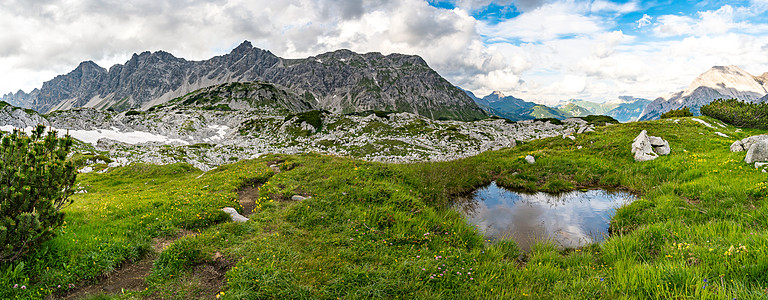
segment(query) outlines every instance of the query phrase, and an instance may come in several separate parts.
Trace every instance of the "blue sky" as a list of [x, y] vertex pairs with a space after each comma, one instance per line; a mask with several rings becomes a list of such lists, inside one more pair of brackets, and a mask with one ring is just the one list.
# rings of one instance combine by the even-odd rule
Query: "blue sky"
[[550, 104], [573, 98], [608, 102], [624, 94], [651, 99], [684, 89], [699, 75], [715, 65], [736, 65], [757, 76], [768, 70], [768, 0], [729, 1], [491, 0], [221, 0], [145, 0], [123, 1], [84, 0], [50, 0], [44, 1], [0, 0], [0, 94], [42, 87], [44, 82], [74, 69], [81, 61], [92, 60], [105, 68], [126, 62], [133, 53], [162, 50], [187, 59], [199, 60], [226, 53], [245, 40], [283, 57], [299, 58], [344, 48], [359, 52], [402, 53], [420, 55], [436, 70], [454, 84], [483, 96], [496, 90], [531, 101]]

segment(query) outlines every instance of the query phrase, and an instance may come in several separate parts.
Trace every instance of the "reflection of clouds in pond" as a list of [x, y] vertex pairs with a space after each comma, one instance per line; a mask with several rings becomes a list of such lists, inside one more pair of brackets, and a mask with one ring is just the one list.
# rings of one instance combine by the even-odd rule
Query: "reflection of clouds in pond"
[[475, 200], [458, 206], [464, 209], [470, 223], [475, 225], [490, 239], [511, 238], [517, 241], [521, 248], [528, 249], [535, 240], [551, 239], [563, 247], [575, 247], [602, 240], [607, 231], [609, 222], [616, 208], [631, 201], [633, 196], [626, 193], [611, 193], [600, 190], [592, 190], [584, 192], [576, 191], [555, 195], [543, 193], [529, 194], [511, 192], [497, 186], [495, 182], [475, 192]]

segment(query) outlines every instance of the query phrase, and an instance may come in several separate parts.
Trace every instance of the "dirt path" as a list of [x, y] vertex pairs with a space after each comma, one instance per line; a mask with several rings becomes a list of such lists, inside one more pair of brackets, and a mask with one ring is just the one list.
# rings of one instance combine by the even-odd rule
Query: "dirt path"
[[240, 204], [243, 208], [243, 215], [247, 217], [249, 215], [253, 213], [253, 210], [256, 206], [256, 202], [259, 197], [259, 186], [255, 187], [249, 186], [245, 187], [238, 191], [239, 201]]
[[[153, 243], [153, 251], [137, 262], [127, 262], [121, 267], [108, 274], [103, 275], [97, 283], [78, 288], [65, 295], [60, 296], [52, 295], [46, 299], [81, 299], [91, 296], [120, 294], [124, 292], [144, 290], [147, 286], [144, 279], [150, 275], [153, 264], [159, 254], [172, 243], [182, 237], [197, 234], [190, 231], [183, 230], [177, 236], [169, 238], [154, 238]], [[201, 299], [212, 299], [224, 286], [226, 272], [234, 265], [217, 252], [213, 257], [212, 262], [195, 266], [192, 272], [192, 277], [196, 279], [199, 286], [198, 294]], [[239, 202], [243, 208], [243, 215], [247, 216], [252, 214], [259, 196], [259, 186], [247, 186], [238, 191]], [[273, 164], [269, 167], [277, 173], [281, 172], [277, 165]], [[144, 299], [154, 299], [159, 297], [148, 296]]]
[[197, 234], [191, 231], [183, 230], [174, 237], [166, 238], [157, 238], [153, 239], [153, 251], [137, 262], [127, 262], [121, 267], [108, 274], [103, 275], [97, 283], [81, 287], [63, 296], [53, 296], [47, 298], [49, 299], [82, 299], [89, 296], [101, 295], [118, 294], [130, 291], [141, 291], [148, 287], [146, 286], [145, 279], [150, 273], [158, 253], [161, 253], [168, 245], [182, 237]]

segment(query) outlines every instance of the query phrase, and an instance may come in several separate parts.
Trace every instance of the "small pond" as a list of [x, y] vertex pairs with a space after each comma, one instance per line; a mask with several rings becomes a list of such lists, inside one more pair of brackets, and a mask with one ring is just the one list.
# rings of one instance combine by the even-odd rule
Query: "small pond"
[[626, 192], [613, 192], [602, 190], [573, 191], [559, 194], [540, 193], [520, 193], [511, 191], [498, 186], [493, 181], [490, 185], [475, 191], [471, 198], [457, 203], [456, 207], [466, 215], [470, 224], [475, 225], [488, 240], [511, 239], [516, 241], [522, 250], [528, 251], [536, 241], [551, 240], [562, 247], [568, 248], [582, 246], [603, 240], [608, 233], [609, 223], [617, 208], [636, 200], [636, 196]]

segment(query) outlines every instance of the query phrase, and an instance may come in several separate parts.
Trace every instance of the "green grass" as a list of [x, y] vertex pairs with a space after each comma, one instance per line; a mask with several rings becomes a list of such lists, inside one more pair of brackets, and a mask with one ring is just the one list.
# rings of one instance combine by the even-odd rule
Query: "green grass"
[[[597, 128], [595, 132], [578, 135], [575, 141], [558, 137], [528, 142], [517, 147], [450, 162], [402, 164], [383, 164], [321, 155], [268, 156], [221, 167], [204, 174], [186, 165], [155, 166], [139, 165], [117, 169], [107, 174], [87, 174], [78, 180], [88, 193], [74, 196], [75, 204], [67, 209], [67, 227], [41, 251], [30, 256], [19, 273], [0, 265], [0, 285], [27, 284], [28, 290], [0, 289], [1, 298], [40, 298], [70, 283], [79, 285], [151, 251], [152, 238], [176, 235], [181, 230], [200, 232], [178, 240], [157, 257], [146, 291], [116, 297], [161, 296], [180, 299], [196, 277], [193, 267], [213, 263], [214, 253], [220, 253], [232, 264], [220, 297], [226, 299], [291, 298], [318, 299], [408, 298], [417, 299], [763, 299], [768, 296], [768, 183], [764, 174], [742, 162], [744, 153], [730, 153], [729, 146], [734, 140], [764, 132], [732, 127], [712, 129], [684, 117], [679, 124], [668, 121], [637, 122]], [[524, 254], [513, 241], [490, 244], [459, 213], [447, 208], [452, 200], [494, 180], [507, 187], [531, 191], [557, 191], [588, 187], [618, 188], [638, 193], [642, 198], [618, 210], [611, 224], [612, 235], [601, 244], [575, 249], [562, 249], [543, 241]], [[247, 223], [230, 223], [217, 209], [235, 205], [237, 187], [262, 182], [257, 207]], [[635, 162], [630, 152], [631, 141], [642, 130], [669, 141], [673, 153], [648, 162]], [[313, 197], [300, 202], [287, 200], [296, 193]], [[275, 174], [266, 167], [276, 161], [284, 172]], [[537, 163], [528, 165], [523, 157], [533, 154]], [[714, 135], [715, 130], [728, 134], [732, 139]]]

